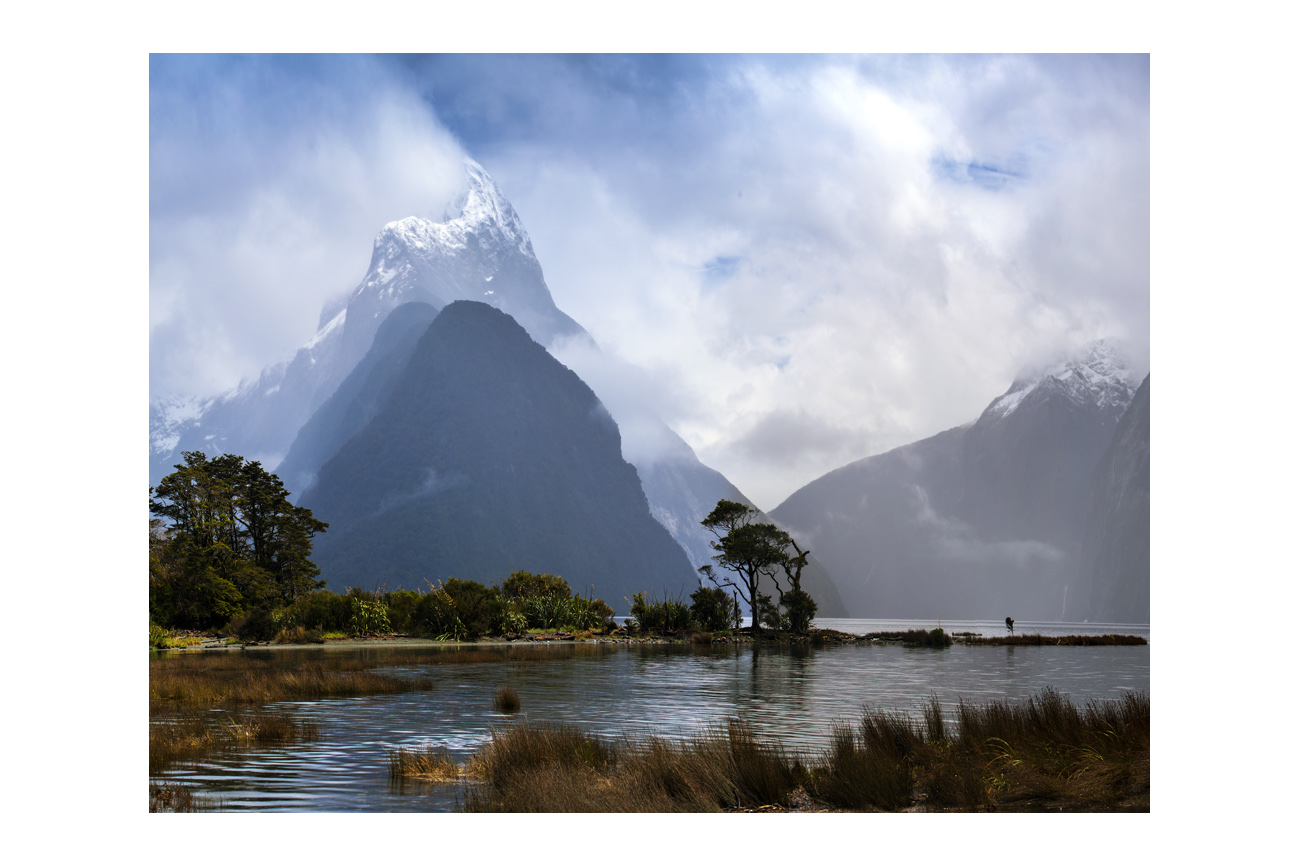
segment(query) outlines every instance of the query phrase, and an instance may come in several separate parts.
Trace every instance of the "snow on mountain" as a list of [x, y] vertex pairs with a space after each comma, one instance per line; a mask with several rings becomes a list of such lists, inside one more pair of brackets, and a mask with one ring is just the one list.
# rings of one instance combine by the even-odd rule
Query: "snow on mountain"
[[1127, 408], [1141, 379], [1130, 370], [1126, 361], [1112, 344], [1103, 339], [1087, 345], [1082, 352], [1060, 356], [1048, 364], [1022, 372], [1004, 395], [994, 401], [984, 412], [991, 417], [1006, 417], [1015, 412], [1030, 394], [1041, 389], [1049, 389], [1062, 394], [1079, 405], [1113, 409], [1121, 413]]
[[586, 336], [585, 331], [555, 306], [528, 236], [517, 214], [482, 167], [468, 158], [464, 165], [466, 184], [440, 222], [411, 217], [389, 223], [377, 234], [367, 274], [349, 296], [326, 305], [318, 332], [288, 360], [268, 366], [254, 382], [244, 382], [225, 394], [204, 400], [188, 398], [157, 401], [151, 406], [150, 431], [151, 483], [156, 483], [187, 450], [240, 453], [273, 469], [282, 459], [298, 430], [369, 350], [379, 326], [391, 311], [405, 302], [422, 301], [439, 309], [454, 300], [482, 300], [510, 314], [539, 342], [546, 346], [560, 336]]

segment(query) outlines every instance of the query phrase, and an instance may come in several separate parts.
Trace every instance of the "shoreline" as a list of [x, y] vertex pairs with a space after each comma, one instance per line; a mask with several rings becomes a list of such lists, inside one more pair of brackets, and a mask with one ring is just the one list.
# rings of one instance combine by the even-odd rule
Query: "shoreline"
[[[200, 642], [189, 646], [165, 648], [151, 647], [150, 652], [205, 652], [318, 648], [345, 650], [382, 648], [409, 649], [432, 647], [463, 648], [558, 644], [600, 644], [613, 646], [687, 644], [699, 646], [760, 643], [778, 645], [815, 647], [855, 645], [909, 645], [909, 641], [899, 633], [873, 633], [858, 635], [821, 628], [805, 636], [785, 633], [737, 634], [722, 636], [708, 635], [706, 640], [699, 639], [700, 632], [682, 635], [590, 634], [575, 634], [563, 632], [495, 637], [472, 640], [441, 640], [406, 634], [397, 634], [326, 638], [320, 642], [292, 643], [258, 642], [232, 642], [226, 637], [200, 636]], [[1029, 634], [988, 637], [961, 633], [948, 635], [952, 645], [977, 646], [1060, 646], [1149, 645], [1147, 638], [1129, 635], [1053, 635]]]

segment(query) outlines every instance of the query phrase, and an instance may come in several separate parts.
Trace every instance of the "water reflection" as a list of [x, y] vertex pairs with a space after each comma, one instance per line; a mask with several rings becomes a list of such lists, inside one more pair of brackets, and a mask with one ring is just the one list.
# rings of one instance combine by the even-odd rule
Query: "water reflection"
[[[497, 728], [521, 720], [568, 723], [607, 737], [648, 733], [684, 738], [736, 715], [746, 719], [758, 734], [799, 752], [816, 753], [827, 747], [833, 721], [855, 719], [864, 706], [906, 712], [920, 719], [919, 706], [933, 694], [951, 718], [959, 700], [1022, 699], [1051, 684], [1079, 703], [1149, 688], [1149, 647], [951, 647], [945, 650], [904, 648], [899, 646], [799, 648], [744, 645], [644, 645], [625, 648], [592, 644], [462, 650], [437, 647], [394, 655], [399, 675], [433, 679], [435, 688], [427, 692], [279, 705], [320, 726], [323, 740], [287, 748], [223, 756], [169, 776], [196, 784], [233, 810], [393, 811], [448, 810], [455, 806], [458, 787], [431, 783], [389, 783], [387, 751], [398, 748], [445, 747], [461, 762]], [[514, 686], [522, 700], [520, 712], [508, 716], [493, 709], [493, 692], [504, 683]], [[296, 664], [322, 650], [279, 651], [276, 663]]]

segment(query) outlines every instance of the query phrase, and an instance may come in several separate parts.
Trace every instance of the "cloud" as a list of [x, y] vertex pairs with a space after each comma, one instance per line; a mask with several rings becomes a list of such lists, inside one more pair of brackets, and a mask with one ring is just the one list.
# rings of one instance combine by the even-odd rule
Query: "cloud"
[[311, 338], [324, 301], [354, 288], [367, 268], [372, 238], [386, 222], [412, 215], [436, 215], [456, 189], [461, 148], [418, 99], [379, 63], [363, 58], [155, 57], [151, 61], [150, 150], [150, 330], [152, 394], [212, 393], [237, 383]]
[[[177, 62], [180, 84], [152, 83], [167, 94], [153, 120], [151, 344], [159, 349], [154, 382], [226, 382], [306, 340], [324, 298], [352, 287], [365, 267], [370, 238], [384, 222], [443, 204], [438, 167], [463, 145], [493, 175], [526, 224], [556, 303], [585, 327], [604, 351], [603, 360], [559, 353], [597, 391], [623, 429], [626, 453], [649, 454], [664, 444], [652, 417], [660, 417], [764, 509], [827, 470], [974, 419], [1028, 360], [1103, 336], [1127, 339], [1145, 360], [1149, 320], [1149, 63], [1143, 57], [574, 57], [496, 56]], [[235, 131], [206, 146], [203, 136], [232, 118]], [[180, 182], [198, 169], [210, 180]], [[201, 110], [182, 110], [196, 93]]]

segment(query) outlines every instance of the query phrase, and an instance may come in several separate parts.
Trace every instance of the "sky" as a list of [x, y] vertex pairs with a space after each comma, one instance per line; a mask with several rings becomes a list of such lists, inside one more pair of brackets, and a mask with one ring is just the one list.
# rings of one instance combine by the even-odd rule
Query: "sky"
[[[1150, 368], [1150, 65], [1148, 56], [494, 55], [225, 57], [153, 55], [149, 69], [149, 328], [151, 397], [215, 394], [289, 355], [315, 333], [323, 304], [355, 287], [366, 271], [373, 237], [385, 223], [413, 215], [438, 219], [455, 188], [463, 154], [483, 164], [523, 219], [556, 305], [588, 329], [603, 354], [556, 349], [621, 419], [658, 416], [765, 510], [829, 470], [975, 419], [1023, 368], [1101, 337], [1121, 343], [1139, 374]], [[625, 424], [625, 454], [654, 445]]]

